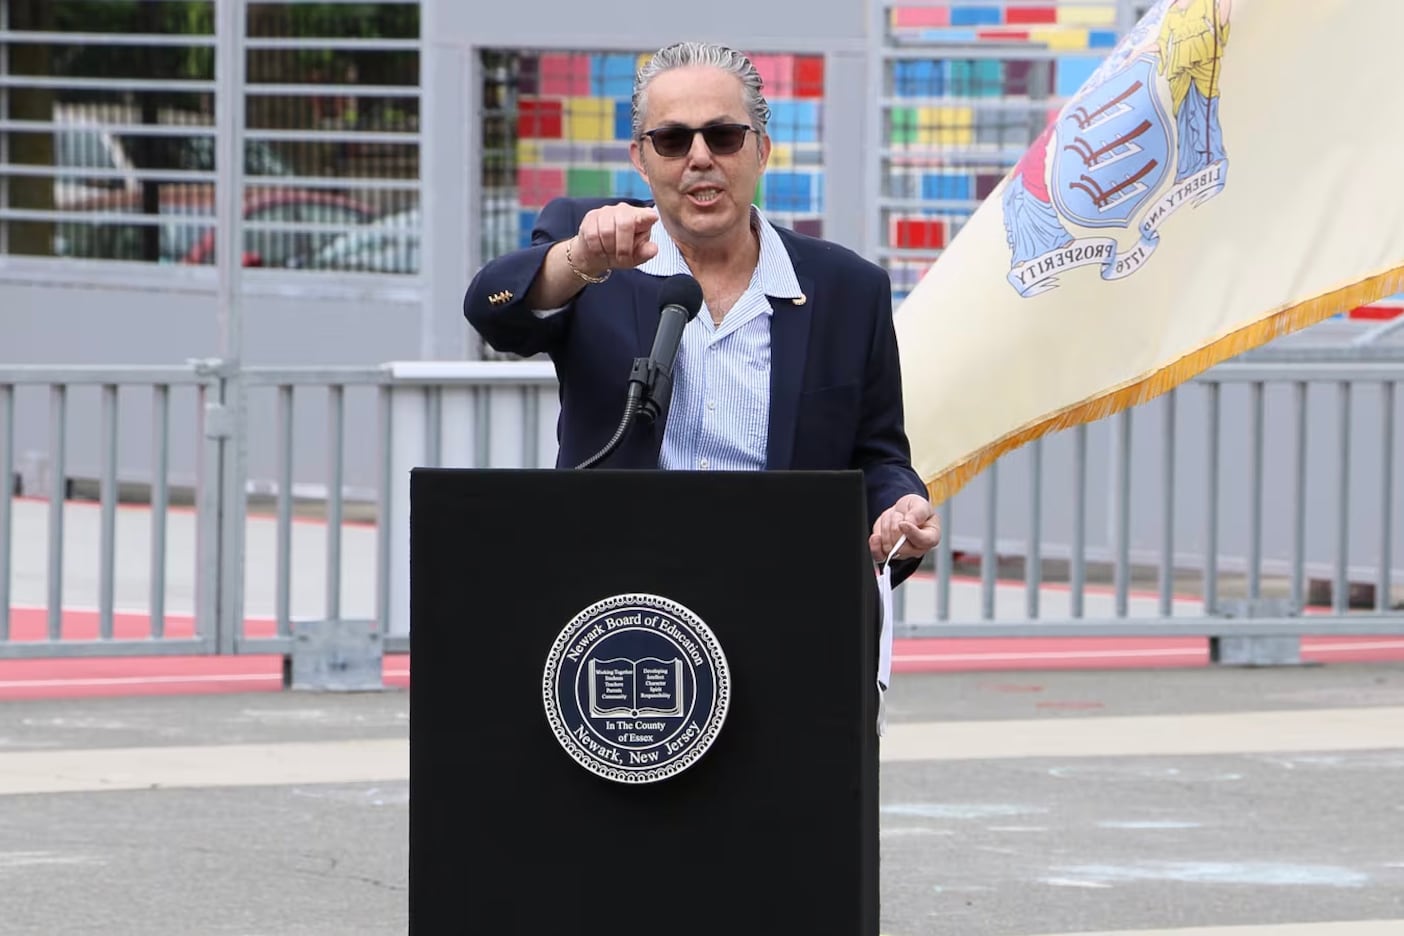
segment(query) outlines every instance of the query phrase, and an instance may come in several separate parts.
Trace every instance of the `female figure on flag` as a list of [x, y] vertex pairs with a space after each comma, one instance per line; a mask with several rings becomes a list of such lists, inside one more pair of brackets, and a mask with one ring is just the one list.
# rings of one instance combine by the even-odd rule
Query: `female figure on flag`
[[1173, 109], [1179, 132], [1179, 153], [1176, 181], [1180, 181], [1226, 158], [1219, 118], [1219, 78], [1221, 57], [1228, 38], [1231, 0], [1174, 0], [1165, 11], [1158, 39], [1161, 70], [1169, 85]]
[[1051, 122], [1033, 143], [1013, 170], [1003, 193], [1003, 214], [1008, 244], [1011, 250], [1013, 265], [1018, 266], [1071, 242], [1072, 237], [1064, 226], [1052, 202], [1046, 182], [1047, 149], [1056, 125]]

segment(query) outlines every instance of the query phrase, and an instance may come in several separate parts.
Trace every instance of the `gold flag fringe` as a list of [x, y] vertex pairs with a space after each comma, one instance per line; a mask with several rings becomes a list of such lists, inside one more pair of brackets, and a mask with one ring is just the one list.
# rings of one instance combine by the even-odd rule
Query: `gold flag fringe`
[[1003, 454], [1047, 434], [1095, 421], [1151, 400], [1216, 365], [1274, 339], [1316, 324], [1334, 315], [1404, 291], [1404, 265], [1394, 269], [1291, 306], [1234, 331], [1150, 373], [1048, 415], [1011, 432], [924, 480], [933, 505], [949, 499]]

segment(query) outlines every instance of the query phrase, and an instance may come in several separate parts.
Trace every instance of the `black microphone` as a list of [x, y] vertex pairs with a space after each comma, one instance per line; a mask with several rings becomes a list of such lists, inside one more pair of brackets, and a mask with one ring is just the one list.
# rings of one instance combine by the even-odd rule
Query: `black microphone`
[[660, 414], [670, 398], [672, 389], [672, 371], [685, 326], [698, 314], [703, 301], [702, 288], [692, 276], [678, 273], [665, 280], [660, 291], [660, 319], [650, 355], [645, 365], [647, 372], [646, 391], [639, 414], [645, 423], [652, 424]]
[[685, 326], [697, 315], [703, 301], [701, 286], [688, 274], [678, 274], [665, 279], [660, 291], [660, 319], [649, 358], [634, 358], [629, 379], [624, 413], [613, 436], [602, 449], [578, 465], [578, 469], [588, 469], [599, 465], [618, 448], [636, 416], [649, 424], [654, 423], [671, 396], [672, 385], [671, 374]]

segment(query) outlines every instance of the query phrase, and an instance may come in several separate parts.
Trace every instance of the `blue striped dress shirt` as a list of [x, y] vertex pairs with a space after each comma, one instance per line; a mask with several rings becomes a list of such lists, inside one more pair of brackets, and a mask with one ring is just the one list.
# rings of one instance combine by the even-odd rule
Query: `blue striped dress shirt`
[[[760, 241], [759, 261], [747, 289], [725, 316], [720, 326], [714, 325], [706, 304], [685, 329], [673, 371], [673, 390], [659, 460], [659, 468], [699, 470], [760, 470], [766, 466], [770, 395], [770, 315], [775, 314], [768, 297], [796, 299], [802, 296], [791, 259], [776, 231], [754, 206], [751, 216]], [[652, 239], [660, 248], [657, 255], [639, 267], [642, 272], [661, 277], [684, 273], [691, 275], [683, 256], [660, 221], [653, 226]]]

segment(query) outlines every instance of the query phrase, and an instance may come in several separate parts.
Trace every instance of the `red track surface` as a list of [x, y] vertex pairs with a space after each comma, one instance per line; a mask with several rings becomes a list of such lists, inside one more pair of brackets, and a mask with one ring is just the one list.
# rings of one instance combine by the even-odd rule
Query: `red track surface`
[[[282, 659], [278, 656], [168, 656], [113, 658], [51, 658], [0, 660], [0, 700], [280, 691], [282, 687]], [[1018, 639], [900, 639], [895, 642], [893, 668], [896, 673], [1021, 670], [1195, 667], [1209, 665], [1207, 640], [1199, 638], [1026, 638]], [[1302, 656], [1308, 661], [1322, 663], [1404, 661], [1404, 637], [1305, 637]], [[48, 631], [43, 609], [13, 608], [11, 614], [11, 639], [15, 642], [44, 640]], [[64, 611], [61, 634], [64, 640], [92, 640], [98, 636], [98, 615], [89, 611]], [[114, 636], [119, 639], [146, 639], [151, 634], [145, 614], [117, 614], [114, 620]], [[409, 655], [386, 655], [382, 668], [388, 686], [408, 687], [410, 679]], [[180, 638], [194, 634], [190, 617], [171, 616], [166, 620], [165, 637]], [[245, 624], [248, 637], [272, 636], [273, 621], [251, 619]]]

